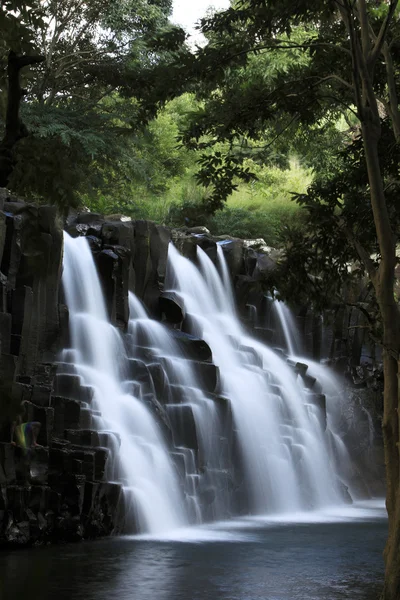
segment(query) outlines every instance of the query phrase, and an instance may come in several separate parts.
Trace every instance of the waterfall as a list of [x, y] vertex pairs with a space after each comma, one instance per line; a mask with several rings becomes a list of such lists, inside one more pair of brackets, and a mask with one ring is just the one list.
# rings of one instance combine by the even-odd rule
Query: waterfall
[[[110, 449], [107, 471], [109, 477], [123, 484], [125, 501], [126, 531], [159, 534], [194, 524], [224, 519], [240, 514], [284, 514], [315, 510], [341, 504], [347, 500], [344, 487], [351, 476], [351, 457], [340, 435], [336, 385], [323, 366], [307, 361], [309, 370], [295, 355], [299, 347], [294, 326], [283, 304], [276, 310], [285, 326], [289, 360], [250, 336], [237, 315], [229, 273], [222, 248], [218, 246], [216, 266], [201, 248], [197, 246], [197, 265], [185, 258], [170, 243], [165, 288], [181, 298], [186, 314], [181, 331], [151, 318], [138, 298], [130, 291], [128, 331], [123, 334], [110, 323], [92, 254], [85, 238], [73, 239], [65, 234], [63, 285], [69, 310], [71, 345], [62, 353], [59, 372], [71, 373], [71, 364], [83, 388], [92, 390], [93, 399], [83, 407], [91, 414], [91, 428], [98, 431]], [[190, 344], [203, 343], [203, 359], [190, 351]], [[204, 381], [204, 370], [215, 377], [211, 386]]]
[[[343, 502], [326, 436], [323, 429], [321, 410], [312, 394], [307, 393], [288, 364], [270, 349], [253, 339], [245, 332], [231, 307], [230, 290], [224, 285], [216, 268], [204, 251], [198, 247], [197, 252], [200, 270], [170, 245], [167, 287], [179, 293], [184, 303], [188, 315], [212, 350], [214, 363], [219, 367], [221, 378], [221, 391], [230, 401], [248, 495], [249, 509], [252, 513], [279, 512], [290, 512], [310, 508], [315, 508]], [[213, 295], [208, 291], [211, 286], [213, 290]]]
[[301, 350], [300, 336], [298, 334], [297, 326], [290, 310], [286, 305], [286, 304], [280, 301], [273, 301], [272, 306], [273, 309], [277, 315], [279, 324], [282, 330], [289, 355], [294, 355]]
[[[94, 393], [92, 408], [102, 414], [97, 419], [97, 428], [102, 431], [115, 432], [120, 439], [119, 462], [116, 471], [124, 484], [126, 512], [133, 511], [132, 520], [142, 532], [157, 533], [174, 529], [186, 524], [187, 520], [178, 478], [158, 424], [144, 401], [140, 398], [140, 389], [137, 396], [126, 392], [127, 386], [124, 380], [130, 366], [120, 334], [110, 323], [107, 315], [100, 284], [91, 251], [85, 238], [72, 238], [64, 233], [64, 260], [63, 283], [68, 308], [72, 348], [74, 352], [65, 352], [63, 358], [75, 356], [75, 369], [83, 385], [93, 387]], [[132, 380], [136, 379], [133, 371]]]
[[[140, 302], [133, 293], [129, 293], [130, 316], [129, 331], [137, 345], [131, 347], [132, 357], [138, 352], [138, 346], [149, 351], [148, 360], [161, 362], [167, 382], [164, 398], [167, 414], [175, 428], [175, 454], [183, 458], [184, 470], [184, 485], [189, 514], [194, 522], [200, 522], [221, 518], [229, 514], [230, 500], [226, 483], [230, 465], [224, 464], [221, 443], [223, 439], [223, 428], [218, 408], [214, 400], [206, 397], [202, 390], [191, 361], [186, 358], [173, 337], [173, 333], [160, 323], [148, 317]], [[195, 445], [198, 449], [199, 470], [197, 469], [194, 455], [195, 449], [181, 446], [178, 438], [179, 420], [183, 419], [182, 426], [191, 429], [187, 416], [195, 422]], [[201, 498], [208, 491], [216, 495], [211, 509], [207, 511], [202, 505]]]

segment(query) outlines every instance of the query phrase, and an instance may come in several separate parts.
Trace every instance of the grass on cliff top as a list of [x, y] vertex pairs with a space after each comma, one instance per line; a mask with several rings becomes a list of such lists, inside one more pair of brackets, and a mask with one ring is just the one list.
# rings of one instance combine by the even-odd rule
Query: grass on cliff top
[[215, 235], [229, 235], [242, 238], [264, 238], [268, 245], [279, 246], [281, 232], [286, 226], [301, 227], [304, 222], [304, 212], [292, 199], [292, 192], [304, 193], [311, 181], [311, 171], [303, 168], [293, 159], [288, 170], [282, 170], [276, 167], [257, 168], [257, 180], [249, 184], [240, 183], [238, 188], [228, 199], [224, 208], [211, 217], [204, 213], [202, 203], [207, 197], [208, 191], [196, 184], [193, 168], [188, 168], [184, 176], [170, 179], [166, 191], [159, 195], [152, 194], [143, 187], [137, 187], [133, 198], [123, 202], [105, 197], [90, 202], [90, 209], [106, 214], [121, 213], [136, 219], [147, 219], [162, 224], [179, 227], [187, 224], [191, 226], [204, 225]]
[[276, 167], [262, 170], [258, 175], [259, 180], [247, 185], [241, 184], [228, 200], [227, 205], [222, 211], [218, 211], [209, 221], [209, 227], [215, 235], [228, 234], [234, 236], [248, 238], [264, 238], [268, 245], [275, 246], [279, 245], [280, 232], [285, 226], [300, 227], [304, 221], [303, 211], [293, 200], [292, 192], [304, 193], [311, 182], [311, 172], [301, 167], [296, 161], [292, 160], [289, 169], [284, 171]]
[[201, 203], [208, 191], [197, 186], [193, 178], [179, 182], [169, 190], [164, 208], [166, 212], [164, 218], [167, 224], [175, 226], [181, 226], [185, 224], [185, 217], [189, 220], [188, 225], [206, 225], [214, 235], [228, 235], [244, 238], [264, 238], [267, 244], [273, 246], [279, 246], [281, 230], [288, 226], [295, 227], [301, 227], [304, 221], [304, 212], [293, 200], [292, 192], [303, 193], [311, 182], [311, 171], [302, 168], [297, 161], [291, 160], [290, 169], [282, 170], [276, 167], [259, 169], [257, 180], [249, 184], [239, 184], [238, 188], [228, 199], [224, 208], [211, 217], [202, 214]]

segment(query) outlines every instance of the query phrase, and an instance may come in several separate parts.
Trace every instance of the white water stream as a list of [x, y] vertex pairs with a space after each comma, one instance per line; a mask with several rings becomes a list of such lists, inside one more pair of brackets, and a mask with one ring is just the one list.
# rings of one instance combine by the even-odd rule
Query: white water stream
[[127, 504], [133, 503], [136, 520], [141, 531], [156, 533], [173, 529], [188, 524], [177, 476], [156, 420], [141, 399], [125, 392], [121, 375], [127, 367], [124, 346], [119, 333], [110, 323], [107, 316], [101, 288], [91, 252], [87, 242], [84, 238], [73, 239], [64, 233], [64, 262], [63, 283], [69, 311], [69, 320], [72, 346], [77, 357], [75, 368], [83, 384], [94, 388], [94, 408], [102, 413], [99, 428], [117, 433], [121, 442], [119, 457]]

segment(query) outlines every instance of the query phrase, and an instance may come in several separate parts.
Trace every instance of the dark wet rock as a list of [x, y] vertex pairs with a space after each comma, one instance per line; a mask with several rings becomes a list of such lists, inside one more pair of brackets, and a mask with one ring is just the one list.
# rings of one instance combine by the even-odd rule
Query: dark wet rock
[[342, 481], [338, 480], [337, 483], [338, 488], [341, 494], [343, 501], [347, 504], [353, 504], [353, 501], [351, 496], [349, 492], [348, 486], [345, 485]]
[[192, 449], [198, 452], [198, 442], [196, 429], [192, 406], [188, 404], [178, 404], [176, 405], [167, 405], [166, 407], [172, 426], [174, 443], [176, 447], [183, 447]]
[[197, 258], [197, 249], [198, 239], [196, 236], [188, 234], [185, 230], [172, 230], [172, 240], [174, 245], [183, 256], [195, 262], [196, 262]]
[[196, 317], [186, 312], [184, 319], [180, 325], [180, 329], [183, 333], [187, 333], [194, 336], [199, 338], [199, 340], [202, 333], [201, 327], [198, 323]]
[[168, 392], [167, 393], [168, 382], [165, 371], [161, 364], [153, 362], [147, 365], [153, 384], [156, 395], [159, 401], [163, 403]]
[[132, 260], [133, 264], [135, 285], [134, 286], [135, 292], [144, 302], [150, 313], [156, 317], [160, 316], [159, 300], [160, 292], [165, 280], [168, 249], [168, 245], [171, 238], [171, 232], [168, 228], [157, 225], [151, 222], [138, 220], [134, 222], [135, 239], [134, 248], [132, 252]]
[[51, 405], [54, 410], [54, 433], [58, 435], [64, 435], [64, 431], [67, 429], [73, 429], [78, 428], [80, 422], [81, 408], [81, 402], [72, 399], [59, 396], [51, 396]]
[[14, 216], [21, 212], [26, 207], [26, 203], [22, 201], [13, 201], [9, 200], [4, 202], [3, 207], [4, 212], [9, 213], [9, 214]]
[[11, 333], [12, 316], [8, 313], [0, 313], [0, 331], [1, 347], [1, 351], [6, 354], [10, 354]]
[[305, 387], [309, 389], [314, 389], [316, 385], [317, 381], [316, 378], [306, 374], [302, 375], [301, 376], [302, 380]]
[[65, 439], [69, 441], [74, 445], [95, 446], [99, 446], [100, 444], [99, 432], [92, 430], [80, 430], [65, 430]]
[[167, 398], [168, 402], [174, 404], [181, 403], [186, 401], [187, 392], [185, 387], [181, 385], [177, 384], [170, 384], [168, 389], [169, 393]]
[[196, 234], [195, 236], [196, 240], [196, 244], [203, 250], [212, 261], [215, 264], [217, 260], [217, 245], [214, 239], [207, 235], [201, 234]]
[[210, 231], [204, 226], [196, 226], [194, 227], [190, 227], [186, 229], [186, 233], [188, 234], [203, 235], [210, 235]]
[[228, 238], [230, 239], [221, 240], [220, 245], [223, 251], [225, 259], [227, 263], [229, 270], [233, 277], [237, 275], [243, 271], [244, 262], [243, 261], [243, 240]]
[[191, 361], [190, 364], [199, 382], [201, 388], [208, 392], [212, 393], [216, 391], [219, 385], [219, 370], [217, 366], [212, 363], [196, 361]]
[[98, 236], [91, 234], [93, 235], [87, 235], [86, 238], [92, 252], [97, 252], [101, 250], [102, 246], [102, 242], [101, 238], [97, 237]]
[[308, 365], [304, 363], [299, 362], [295, 362], [295, 372], [304, 378], [308, 369]]
[[274, 342], [273, 341], [274, 337], [274, 332], [273, 330], [269, 328], [259, 327], [255, 326], [252, 330], [256, 338], [263, 343], [269, 345]]
[[154, 385], [152, 380], [148, 366], [141, 360], [135, 359], [129, 359], [128, 362], [129, 367], [129, 371], [128, 378], [140, 384], [141, 394], [155, 393]]
[[77, 215], [76, 219], [77, 223], [88, 224], [105, 221], [103, 215], [99, 213], [85, 212], [81, 212]]
[[15, 447], [9, 443], [4, 443], [0, 443], [0, 485], [8, 484], [15, 482], [16, 478], [15, 465]]
[[203, 340], [191, 335], [178, 330], [170, 329], [169, 333], [173, 338], [183, 356], [184, 356], [190, 359], [202, 361], [212, 361], [212, 352], [208, 344]]
[[30, 531], [29, 521], [21, 521], [17, 523], [10, 519], [5, 529], [4, 536], [5, 540], [10, 547], [16, 547], [25, 546], [29, 544], [31, 538]]
[[122, 388], [124, 392], [136, 398], [139, 398], [141, 394], [141, 386], [140, 382], [131, 380], [133, 381], [124, 381], [122, 385]]
[[122, 246], [126, 248], [130, 248], [130, 242], [133, 235], [133, 223], [129, 222], [113, 221], [112, 223], [108, 222], [104, 223], [102, 227], [101, 234], [102, 238], [106, 244], [117, 245]]
[[135, 345], [135, 356], [136, 358], [141, 360], [147, 364], [153, 361], [153, 351], [147, 347], [139, 346], [140, 345]]
[[51, 388], [46, 386], [34, 385], [32, 388], [32, 392], [31, 399], [34, 404], [46, 407], [46, 406], [50, 406], [50, 402]]
[[79, 375], [69, 374], [57, 374], [54, 380], [53, 391], [53, 395], [60, 396], [76, 400], [80, 400], [81, 384], [81, 379]]
[[183, 303], [178, 294], [174, 292], [162, 292], [159, 299], [160, 311], [165, 317], [167, 321], [173, 324], [178, 324], [182, 322], [185, 317], [185, 311]]
[[201, 490], [200, 499], [201, 497], [201, 502], [207, 505], [209, 505], [213, 503], [216, 498], [216, 491], [215, 487], [210, 486]]
[[265, 280], [268, 277], [272, 275], [277, 268], [277, 264], [275, 260], [268, 256], [264, 254], [258, 254], [256, 257], [253, 273], [253, 276], [256, 280], [261, 279]]

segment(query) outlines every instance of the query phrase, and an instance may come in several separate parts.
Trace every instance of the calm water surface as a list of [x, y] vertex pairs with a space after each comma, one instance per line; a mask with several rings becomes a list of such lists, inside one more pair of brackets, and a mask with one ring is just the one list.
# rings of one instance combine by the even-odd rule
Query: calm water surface
[[41, 548], [0, 554], [0, 600], [205, 600], [377, 600], [383, 578], [383, 564], [382, 553], [387, 533], [387, 526], [382, 504], [370, 504], [363, 507], [331, 514], [320, 514], [309, 523], [310, 515], [296, 515], [284, 521], [266, 519], [247, 519], [177, 532], [170, 539], [122, 538], [62, 546]]

